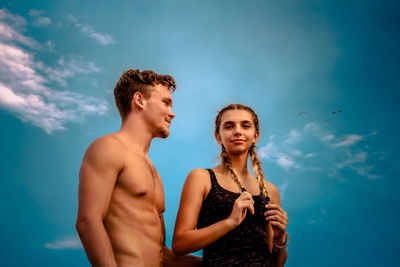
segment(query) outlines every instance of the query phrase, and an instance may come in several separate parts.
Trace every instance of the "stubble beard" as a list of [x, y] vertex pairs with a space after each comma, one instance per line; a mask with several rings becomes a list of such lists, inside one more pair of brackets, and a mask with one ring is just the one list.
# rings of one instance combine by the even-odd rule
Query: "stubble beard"
[[165, 128], [161, 128], [161, 127], [156, 130], [158, 131], [156, 131], [159, 136], [159, 137], [164, 139], [168, 137], [169, 135], [169, 129]]

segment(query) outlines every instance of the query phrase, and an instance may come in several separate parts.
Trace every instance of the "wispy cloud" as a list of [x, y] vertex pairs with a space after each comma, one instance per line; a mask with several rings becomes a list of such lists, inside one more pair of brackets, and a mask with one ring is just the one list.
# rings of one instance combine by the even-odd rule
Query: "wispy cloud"
[[23, 28], [26, 24], [26, 20], [22, 17], [15, 15], [11, 14], [7, 9], [3, 8], [4, 9], [0, 9], [0, 42], [5, 43], [13, 42], [17, 42], [30, 48], [35, 49], [40, 49], [40, 44], [31, 38], [23, 35], [18, 30]]
[[[349, 134], [336, 137], [331, 130], [324, 130], [322, 125], [315, 123], [308, 123], [301, 129], [292, 129], [281, 138], [271, 135], [266, 145], [259, 149], [259, 157], [277, 165], [288, 172], [295, 171], [300, 171], [323, 172], [327, 175], [339, 181], [345, 181], [340, 172], [345, 169], [352, 169], [358, 174], [369, 179], [376, 179], [382, 177], [373, 173], [375, 165], [370, 162], [380, 161], [384, 158], [381, 153], [374, 156], [374, 159], [368, 160], [370, 156], [367, 151], [363, 151], [362, 143], [365, 138], [378, 135], [376, 131], [372, 131], [369, 135]], [[305, 149], [312, 147], [315, 151], [305, 151]]]
[[355, 134], [350, 134], [352, 135], [348, 135], [340, 139], [337, 143], [333, 144], [333, 147], [337, 147], [348, 146], [352, 145], [357, 142], [362, 140], [363, 138], [362, 136]]
[[46, 16], [42, 16], [43, 12], [44, 11], [33, 9], [31, 9], [28, 14], [33, 20], [34, 25], [39, 26], [48, 25], [52, 23], [51, 19], [50, 18]]
[[276, 158], [276, 163], [287, 170], [289, 170], [293, 168], [297, 168], [296, 169], [300, 168], [300, 165], [295, 162], [293, 158], [288, 155], [284, 153], [277, 153]]
[[113, 36], [109, 34], [96, 32], [91, 26], [84, 24], [80, 23], [77, 18], [69, 14], [68, 18], [74, 25], [75, 27], [79, 29], [87, 36], [93, 39], [98, 43], [101, 45], [109, 45], [115, 43]]
[[[29, 49], [35, 49], [37, 42], [30, 38], [23, 35], [19, 31], [25, 22], [21, 17], [12, 14], [3, 8], [0, 13], [0, 106], [12, 112], [23, 121], [29, 122], [43, 129], [49, 134], [54, 131], [66, 129], [65, 124], [69, 122], [76, 122], [81, 121], [86, 115], [102, 115], [107, 111], [108, 107], [106, 102], [74, 92], [53, 90], [48, 85], [52, 79], [62, 85], [67, 86], [66, 79], [80, 73], [83, 74], [99, 71], [91, 62], [84, 64], [82, 60], [78, 57], [61, 58], [58, 63], [58, 67], [51, 67], [45, 66], [42, 62], [35, 60], [34, 55]], [[28, 49], [25, 48], [21, 45], [26, 45]]]
[[72, 237], [63, 237], [56, 241], [52, 242], [45, 243], [45, 245], [44, 246], [49, 249], [61, 250], [70, 249], [80, 249], [83, 247], [79, 238], [75, 236]]
[[77, 74], [89, 74], [94, 72], [98, 72], [101, 70], [95, 66], [93, 62], [84, 62], [81, 57], [73, 56], [63, 56], [59, 58], [57, 67], [49, 67], [42, 64], [37, 64], [38, 69], [42, 71], [47, 74], [49, 79], [58, 82], [61, 86], [66, 87], [67, 83], [66, 79], [71, 77]]
[[287, 144], [293, 143], [297, 141], [298, 141], [301, 136], [301, 132], [297, 130], [293, 129], [286, 135], [286, 140], [284, 142]]

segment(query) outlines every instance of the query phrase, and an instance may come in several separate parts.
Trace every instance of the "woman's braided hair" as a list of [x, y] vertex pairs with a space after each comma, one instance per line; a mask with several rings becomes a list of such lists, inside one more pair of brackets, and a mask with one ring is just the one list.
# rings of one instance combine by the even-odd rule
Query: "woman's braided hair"
[[[259, 184], [260, 191], [263, 196], [267, 198], [268, 194], [265, 183], [265, 176], [262, 167], [261, 163], [256, 153], [256, 147], [253, 143], [248, 152], [250, 156], [253, 169], [256, 175], [256, 178]], [[218, 112], [218, 114], [215, 120], [215, 133], [219, 134], [219, 129], [221, 122], [222, 115], [229, 110], [245, 110], [249, 112], [252, 116], [254, 125], [257, 131], [259, 131], [259, 124], [258, 117], [254, 110], [249, 107], [245, 105], [239, 104], [231, 104], [226, 106]], [[241, 193], [243, 187], [241, 183], [235, 170], [233, 169], [231, 161], [227, 152], [224, 146], [222, 145], [221, 153], [220, 157], [223, 164], [227, 169], [231, 177], [238, 187]]]

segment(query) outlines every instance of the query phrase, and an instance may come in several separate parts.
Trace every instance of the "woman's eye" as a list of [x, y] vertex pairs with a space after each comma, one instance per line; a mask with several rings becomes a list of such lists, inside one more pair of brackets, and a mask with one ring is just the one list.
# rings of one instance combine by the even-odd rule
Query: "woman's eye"
[[250, 128], [250, 125], [243, 125], [243, 128]]

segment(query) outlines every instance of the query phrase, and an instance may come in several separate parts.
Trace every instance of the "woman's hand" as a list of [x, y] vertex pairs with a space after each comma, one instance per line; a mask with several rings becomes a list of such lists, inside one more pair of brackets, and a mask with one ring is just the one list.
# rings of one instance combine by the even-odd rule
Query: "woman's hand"
[[236, 226], [240, 225], [246, 216], [247, 212], [248, 209], [252, 215], [253, 213], [254, 215], [254, 201], [250, 193], [246, 192], [242, 192], [240, 196], [235, 200], [231, 213], [227, 220], [232, 223], [232, 225], [236, 227]]
[[272, 226], [274, 234], [274, 238], [275, 242], [279, 245], [285, 243], [286, 239], [285, 234], [287, 226], [288, 220], [287, 213], [282, 209], [280, 205], [276, 204], [267, 204], [266, 207], [268, 209], [264, 214], [266, 217], [266, 219]]

